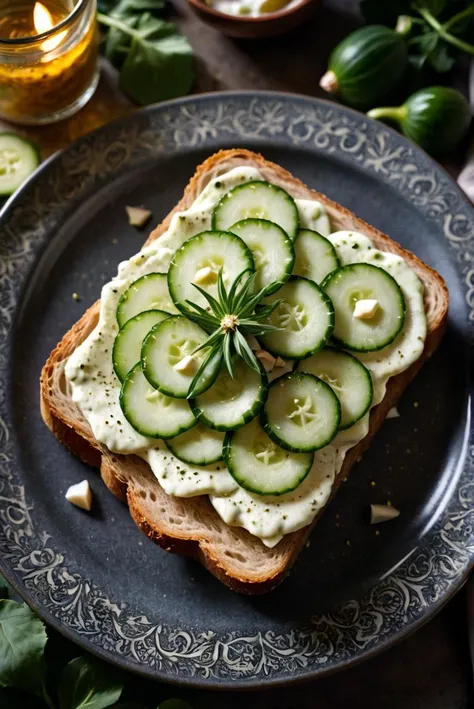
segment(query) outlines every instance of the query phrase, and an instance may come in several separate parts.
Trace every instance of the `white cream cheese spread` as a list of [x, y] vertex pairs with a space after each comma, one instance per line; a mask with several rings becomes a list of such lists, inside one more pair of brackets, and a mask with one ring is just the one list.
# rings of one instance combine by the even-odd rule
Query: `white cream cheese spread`
[[[216, 511], [226, 523], [243, 527], [271, 548], [285, 535], [308, 525], [328, 500], [335, 478], [341, 467], [347, 450], [357, 444], [368, 433], [369, 413], [349, 429], [339, 433], [329, 445], [316, 452], [310, 473], [295, 490], [277, 497], [266, 497], [251, 493], [240, 487], [227, 470], [223, 462], [201, 467], [187, 464], [177, 459], [161, 441], [144, 437], [132, 428], [123, 415], [119, 400], [121, 386], [113, 368], [111, 352], [118, 329], [116, 314], [118, 301], [127, 288], [139, 277], [154, 272], [166, 273], [174, 252], [190, 237], [211, 227], [211, 213], [220, 198], [231, 188], [249, 181], [263, 179], [255, 168], [238, 167], [210, 182], [188, 210], [175, 214], [166, 233], [127, 261], [120, 264], [117, 276], [102, 288], [99, 322], [95, 329], [70, 357], [66, 365], [66, 375], [71, 385], [72, 397], [89, 423], [95, 438], [113, 452], [121, 454], [135, 453], [146, 459], [162, 487], [168, 494], [183, 497], [207, 494]], [[374, 388], [373, 407], [383, 399], [388, 379], [404, 370], [421, 356], [426, 335], [426, 323], [423, 300], [423, 285], [415, 273], [400, 256], [375, 249], [369, 238], [360, 233], [343, 231], [331, 233], [330, 223], [323, 205], [316, 201], [296, 200], [301, 225], [317, 231], [330, 240], [335, 248], [342, 265], [361, 262], [376, 265], [388, 272], [397, 282], [403, 293], [406, 305], [406, 318], [403, 330], [393, 343], [378, 352], [356, 355], [370, 371]], [[286, 369], [276, 368], [269, 377], [280, 376]], [[155, 306], [170, 311], [170, 303], [160, 303]]]

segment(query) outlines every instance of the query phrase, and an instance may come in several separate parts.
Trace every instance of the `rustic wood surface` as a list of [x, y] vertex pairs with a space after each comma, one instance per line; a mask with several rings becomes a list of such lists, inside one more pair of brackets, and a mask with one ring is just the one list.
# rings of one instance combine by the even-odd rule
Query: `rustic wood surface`
[[[368, 662], [326, 679], [292, 688], [250, 694], [212, 693], [191, 691], [187, 693], [165, 687], [160, 689], [160, 697], [179, 695], [190, 700], [199, 709], [236, 709], [243, 704], [260, 709], [396, 709], [466, 709], [473, 706], [472, 679], [466, 625], [465, 591], [461, 592], [441, 613], [405, 641]], [[323, 95], [318, 86], [318, 78], [323, 72], [330, 49], [358, 23], [355, 0], [333, 0], [325, 4], [311, 23], [287, 36], [258, 42], [228, 39], [196, 19], [185, 0], [175, 0], [176, 19], [193, 44], [197, 58], [196, 92], [236, 89], [271, 89], [319, 96]], [[118, 91], [114, 72], [104, 66], [98, 91], [88, 105], [74, 117], [57, 125], [19, 130], [39, 144], [44, 158], [83, 134], [135, 109]], [[158, 694], [156, 684], [137, 679], [132, 681], [133, 694], [145, 700]], [[455, 174], [462, 162], [457, 158], [451, 161], [450, 170]]]

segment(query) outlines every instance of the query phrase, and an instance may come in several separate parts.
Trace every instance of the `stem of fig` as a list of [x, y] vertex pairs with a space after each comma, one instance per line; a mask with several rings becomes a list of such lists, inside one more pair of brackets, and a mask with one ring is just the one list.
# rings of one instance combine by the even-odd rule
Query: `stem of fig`
[[334, 94], [338, 92], [339, 86], [337, 78], [335, 74], [332, 70], [328, 70], [323, 76], [320, 80], [319, 85], [323, 90], [329, 93]]
[[388, 119], [396, 121], [397, 123], [401, 123], [406, 117], [408, 113], [408, 109], [404, 106], [398, 107], [382, 107], [373, 109], [367, 112], [367, 116], [374, 119]]

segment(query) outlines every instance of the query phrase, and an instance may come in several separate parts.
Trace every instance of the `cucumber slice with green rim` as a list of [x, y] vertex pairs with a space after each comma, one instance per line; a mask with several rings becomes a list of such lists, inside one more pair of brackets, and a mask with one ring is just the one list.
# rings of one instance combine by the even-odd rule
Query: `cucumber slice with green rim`
[[150, 273], [134, 281], [121, 297], [118, 304], [117, 313], [117, 322], [121, 328], [128, 320], [142, 312], [150, 310], [161, 310], [167, 313], [176, 313], [177, 311], [171, 300], [168, 290], [167, 278], [167, 274], [159, 273]]
[[133, 428], [144, 436], [164, 439], [177, 436], [193, 427], [197, 422], [187, 401], [168, 397], [152, 387], [144, 376], [139, 362], [127, 375], [123, 383], [120, 395], [120, 404], [124, 415]]
[[40, 162], [40, 156], [38, 150], [35, 145], [17, 135], [10, 133], [0, 133], [0, 196], [9, 196], [31, 175], [38, 166]]
[[[357, 263], [345, 266], [329, 275], [321, 285], [334, 304], [336, 319], [333, 337], [343, 346], [351, 350], [362, 352], [368, 352], [380, 350], [393, 342], [404, 326], [406, 310], [405, 300], [401, 288], [392, 276], [383, 269], [373, 265], [364, 263]], [[377, 300], [378, 306], [375, 313], [370, 319], [358, 319], [352, 315], [358, 300]]]
[[217, 431], [206, 428], [198, 424], [198, 425], [189, 431], [180, 435], [173, 439], [166, 441], [166, 445], [173, 454], [182, 461], [189, 464], [200, 465], [208, 465], [223, 459], [223, 444], [225, 434]]
[[259, 373], [252, 369], [239, 358], [234, 364], [235, 378], [231, 377], [227, 370], [223, 369], [212, 386], [205, 392], [191, 401], [191, 405], [194, 415], [205, 425], [220, 431], [226, 431], [236, 429], [244, 425], [255, 417], [262, 407], [267, 395], [268, 385], [267, 377], [263, 369]]
[[309, 358], [298, 362], [296, 370], [312, 374], [326, 382], [333, 390], [339, 399], [341, 406], [341, 420], [339, 429], [344, 430], [349, 428], [362, 418], [369, 411], [373, 398], [373, 385], [370, 372], [356, 357], [344, 351], [327, 347]]
[[275, 283], [272, 293], [279, 288], [289, 277], [293, 269], [295, 258], [295, 254], [292, 242], [282, 228], [275, 223], [262, 219], [249, 218], [232, 225], [228, 230], [237, 235], [245, 242], [252, 252], [257, 275], [255, 281], [255, 291]]
[[317, 232], [309, 229], [300, 229], [294, 243], [295, 257], [294, 275], [302, 276], [313, 281], [319, 285], [327, 275], [340, 267], [340, 262], [336, 250], [329, 240], [324, 237]]
[[299, 276], [292, 276], [278, 292], [265, 299], [265, 303], [271, 303], [277, 300], [283, 300], [268, 319], [269, 323], [282, 329], [280, 331], [268, 333], [259, 337], [262, 347], [275, 356], [291, 359], [301, 359], [307, 357], [325, 346], [332, 334], [334, 326], [334, 310], [330, 299], [314, 282]]
[[270, 496], [280, 496], [297, 488], [307, 476], [311, 468], [314, 457], [312, 453], [293, 453], [284, 450], [267, 436], [258, 419], [255, 419], [247, 425], [235, 431], [227, 433], [224, 443], [224, 460], [229, 471], [239, 485], [245, 489], [259, 495]]
[[215, 208], [212, 217], [212, 224], [214, 229], [225, 230], [237, 222], [251, 218], [263, 219], [271, 221], [279, 225], [291, 239], [295, 239], [299, 226], [299, 215], [295, 201], [286, 191], [279, 187], [264, 181], [252, 181], [235, 187], [225, 194]]
[[152, 328], [155, 325], [167, 318], [170, 315], [160, 310], [148, 310], [128, 320], [119, 332], [114, 342], [112, 356], [113, 364], [115, 372], [122, 382], [130, 370], [140, 361], [142, 344], [145, 337]]
[[291, 372], [273, 381], [270, 385], [267, 399], [262, 414], [262, 424], [268, 436], [284, 449], [298, 453], [313, 452], [327, 445], [334, 439], [338, 432], [341, 418], [341, 407], [337, 396], [328, 384], [311, 374], [298, 372]]
[[[248, 269], [254, 271], [254, 263], [251, 251], [241, 238], [234, 234], [223, 231], [206, 231], [188, 239], [175, 253], [171, 262], [168, 275], [168, 285], [170, 294], [177, 308], [185, 314], [189, 314], [188, 300], [208, 310], [209, 306], [203, 295], [193, 285], [194, 280], [202, 288], [216, 297], [218, 273], [222, 268], [224, 284], [228, 289], [241, 272]], [[207, 270], [207, 275], [202, 276]]]
[[[176, 398], [186, 398], [191, 383], [208, 351], [207, 347], [193, 355], [194, 365], [185, 371], [177, 371], [174, 367], [179, 363], [208, 338], [207, 333], [196, 324], [190, 321], [183, 316], [172, 316], [154, 326], [144, 339], [141, 351], [141, 363], [144, 374], [151, 385], [163, 393]], [[212, 385], [218, 375], [222, 360], [218, 358], [212, 361], [201, 379], [200, 387], [197, 393], [200, 394]]]

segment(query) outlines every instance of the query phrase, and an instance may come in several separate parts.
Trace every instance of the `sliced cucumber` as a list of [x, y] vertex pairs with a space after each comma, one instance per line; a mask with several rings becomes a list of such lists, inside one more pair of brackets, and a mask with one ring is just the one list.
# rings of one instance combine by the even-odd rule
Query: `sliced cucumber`
[[124, 292], [119, 301], [117, 311], [117, 322], [121, 328], [128, 320], [142, 312], [150, 310], [161, 310], [167, 313], [176, 313], [177, 311], [171, 300], [168, 290], [167, 279], [167, 275], [162, 273], [151, 273], [138, 279]]
[[279, 496], [291, 491], [298, 487], [308, 474], [313, 462], [313, 453], [293, 453], [284, 450], [267, 436], [258, 419], [254, 419], [250, 423], [236, 431], [227, 433], [224, 443], [224, 460], [231, 475], [242, 488], [259, 495], [266, 495]]
[[235, 376], [233, 380], [226, 368], [222, 370], [212, 387], [190, 402], [194, 414], [203, 424], [220, 431], [226, 431], [236, 429], [244, 425], [255, 417], [260, 410], [267, 396], [268, 384], [267, 377], [263, 369], [258, 373], [246, 365], [243, 360], [239, 359], [234, 363]]
[[333, 389], [341, 404], [341, 420], [339, 429], [344, 430], [352, 426], [364, 416], [371, 407], [373, 396], [373, 386], [370, 372], [358, 359], [346, 352], [328, 347], [309, 358], [298, 362], [297, 367], [298, 371], [310, 373], [323, 380]]
[[208, 465], [223, 459], [223, 450], [224, 434], [204, 427], [199, 424], [191, 430], [165, 442], [171, 452], [178, 458], [185, 463], [197, 465]]
[[[192, 366], [180, 372], [174, 367], [191, 354], [193, 350], [207, 339], [207, 333], [196, 324], [181, 316], [171, 316], [153, 327], [144, 340], [141, 352], [141, 362], [144, 375], [152, 386], [168, 396], [179, 398], [186, 398], [191, 383], [195, 375], [207, 353], [207, 348], [200, 351], [193, 356]], [[220, 370], [221, 361], [217, 359], [212, 362], [202, 380], [198, 395], [210, 387], [215, 380]]]
[[130, 370], [140, 361], [142, 344], [145, 337], [153, 326], [167, 318], [170, 315], [160, 310], [148, 310], [128, 320], [119, 332], [114, 342], [112, 357], [114, 369], [120, 381], [123, 381]]
[[[383, 269], [373, 265], [364, 263], [356, 263], [343, 267], [327, 276], [322, 286], [334, 304], [336, 319], [333, 337], [345, 347], [354, 351], [367, 352], [383, 349], [395, 339], [404, 326], [406, 309], [404, 296], [398, 284], [392, 276]], [[375, 314], [368, 319], [359, 319], [353, 316], [356, 303], [362, 300], [376, 300], [378, 304]]]
[[144, 436], [163, 439], [173, 437], [193, 427], [197, 422], [187, 401], [168, 397], [152, 387], [144, 376], [139, 362], [127, 375], [123, 383], [120, 395], [120, 405], [126, 418], [133, 428]]
[[38, 166], [40, 162], [40, 156], [37, 149], [33, 144], [17, 135], [10, 133], [0, 133], [0, 196], [9, 196], [31, 175]]
[[341, 408], [338, 398], [328, 384], [311, 374], [296, 372], [291, 372], [273, 381], [269, 387], [268, 397], [262, 413], [262, 423], [268, 436], [284, 449], [300, 453], [316, 451], [330, 443], [337, 434], [341, 418]]
[[300, 229], [294, 243], [295, 255], [295, 264], [293, 272], [296, 275], [302, 276], [320, 284], [327, 275], [340, 267], [340, 262], [335, 249], [331, 242], [317, 232], [309, 229]]
[[291, 239], [295, 239], [299, 226], [299, 215], [295, 201], [288, 193], [281, 188], [264, 181], [252, 181], [235, 187], [225, 194], [214, 209], [212, 219], [213, 229], [225, 230], [237, 222], [251, 218], [269, 220], [279, 225]]
[[283, 358], [296, 359], [304, 358], [325, 346], [332, 334], [334, 323], [334, 311], [331, 301], [327, 296], [314, 282], [299, 276], [292, 276], [286, 284], [276, 293], [270, 296], [265, 302], [271, 303], [279, 299], [283, 300], [268, 319], [271, 324], [280, 328], [280, 331], [267, 333], [259, 338], [264, 348], [272, 354]]
[[255, 289], [259, 290], [275, 282], [275, 286], [271, 292], [277, 290], [289, 277], [293, 269], [295, 258], [295, 254], [292, 242], [282, 228], [275, 223], [262, 219], [249, 218], [232, 225], [228, 230], [237, 235], [245, 242], [252, 252], [256, 271]]
[[217, 281], [219, 270], [222, 269], [224, 283], [227, 288], [231, 286], [237, 276], [246, 269], [254, 270], [254, 263], [251, 251], [241, 238], [229, 232], [219, 231], [206, 231], [188, 239], [177, 251], [173, 257], [169, 270], [168, 279], [169, 292], [177, 308], [184, 313], [189, 313], [188, 300], [204, 308], [209, 308], [208, 303], [202, 294], [194, 287], [193, 282], [214, 296], [217, 296]]

